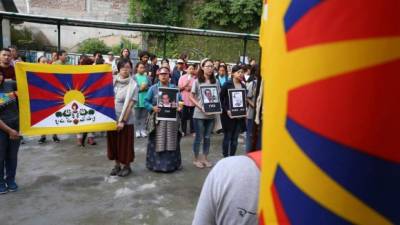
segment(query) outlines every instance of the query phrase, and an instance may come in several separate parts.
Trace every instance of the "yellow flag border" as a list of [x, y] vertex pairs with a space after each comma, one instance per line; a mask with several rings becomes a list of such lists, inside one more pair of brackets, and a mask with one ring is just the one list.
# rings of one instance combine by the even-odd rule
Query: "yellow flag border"
[[95, 73], [110, 72], [112, 71], [111, 66], [107, 64], [101, 65], [84, 65], [80, 66], [68, 65], [56, 65], [40, 64], [17, 62], [15, 68], [17, 82], [20, 125], [20, 133], [23, 135], [31, 135], [54, 134], [64, 134], [73, 133], [90, 132], [114, 130], [116, 129], [116, 122], [99, 123], [94, 125], [80, 125], [72, 127], [51, 127], [35, 128], [31, 127], [31, 116], [28, 85], [26, 71], [32, 72], [51, 73], [79, 74], [86, 73]]

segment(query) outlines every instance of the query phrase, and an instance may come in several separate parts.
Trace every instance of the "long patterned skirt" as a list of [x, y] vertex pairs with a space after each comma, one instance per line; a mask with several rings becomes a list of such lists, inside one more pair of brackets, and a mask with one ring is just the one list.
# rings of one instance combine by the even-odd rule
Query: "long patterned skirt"
[[160, 172], [172, 172], [177, 170], [181, 168], [180, 135], [178, 131], [178, 126], [176, 122], [170, 121], [160, 121], [157, 126], [155, 131], [149, 134], [148, 144], [147, 148], [146, 167], [150, 170]]

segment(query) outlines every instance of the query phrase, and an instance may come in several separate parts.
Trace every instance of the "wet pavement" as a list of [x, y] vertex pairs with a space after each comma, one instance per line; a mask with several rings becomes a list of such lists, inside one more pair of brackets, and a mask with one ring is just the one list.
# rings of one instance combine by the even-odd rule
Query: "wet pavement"
[[[54, 143], [49, 140], [46, 144], [37, 144], [38, 137], [27, 138], [26, 144], [21, 146], [19, 154], [19, 163], [17, 173], [17, 182], [20, 188], [18, 192], [0, 195], [0, 225], [90, 225], [94, 224], [121, 225], [127, 224], [140, 225], [187, 225], [191, 224], [198, 197], [204, 180], [210, 169], [197, 169], [192, 164], [192, 150], [193, 137], [184, 137], [181, 142], [183, 170], [168, 174], [151, 172], [145, 168], [145, 159], [147, 139], [142, 138], [135, 141], [135, 149], [136, 159], [132, 165], [133, 173], [128, 177], [124, 178], [107, 176], [113, 166], [113, 162], [108, 160], [106, 156], [106, 141], [104, 137], [97, 137], [97, 146], [77, 147], [76, 140], [73, 136], [63, 135], [61, 143]], [[222, 135], [213, 135], [209, 159], [214, 163], [221, 159], [221, 151]], [[238, 152], [243, 153], [243, 146], [242, 147]]]

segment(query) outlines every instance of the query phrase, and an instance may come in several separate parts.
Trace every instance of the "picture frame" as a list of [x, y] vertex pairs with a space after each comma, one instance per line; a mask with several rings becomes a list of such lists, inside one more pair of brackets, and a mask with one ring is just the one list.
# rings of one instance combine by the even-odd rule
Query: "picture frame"
[[242, 89], [229, 89], [228, 92], [229, 102], [229, 106], [231, 113], [231, 117], [234, 118], [242, 118], [247, 116], [247, 112], [246, 95], [246, 90], [241, 88]]
[[159, 87], [158, 94], [157, 102], [157, 106], [160, 108], [160, 112], [157, 113], [156, 119], [159, 120], [173, 121], [177, 121], [177, 111], [179, 104], [178, 93], [179, 95], [179, 89], [175, 88], [169, 88]]
[[216, 85], [200, 85], [200, 91], [201, 99], [203, 104], [204, 110], [207, 115], [217, 114], [221, 114], [222, 112], [222, 108], [219, 95], [218, 88]]

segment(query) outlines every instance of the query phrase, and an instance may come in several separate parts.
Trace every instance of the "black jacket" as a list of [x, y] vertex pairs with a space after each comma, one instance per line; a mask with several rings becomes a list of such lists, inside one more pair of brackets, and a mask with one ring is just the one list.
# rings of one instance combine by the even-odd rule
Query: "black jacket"
[[[245, 131], [246, 125], [246, 117], [240, 118], [234, 118], [230, 119], [226, 112], [230, 109], [229, 103], [229, 99], [228, 90], [230, 89], [234, 89], [235, 87], [233, 82], [231, 79], [224, 83], [224, 84], [221, 89], [220, 98], [221, 104], [223, 111], [221, 115], [221, 120], [222, 126], [224, 130], [231, 130], [236, 123], [240, 123], [241, 129], [243, 131]], [[241, 84], [242, 88], [246, 90], [246, 86], [242, 83]]]

